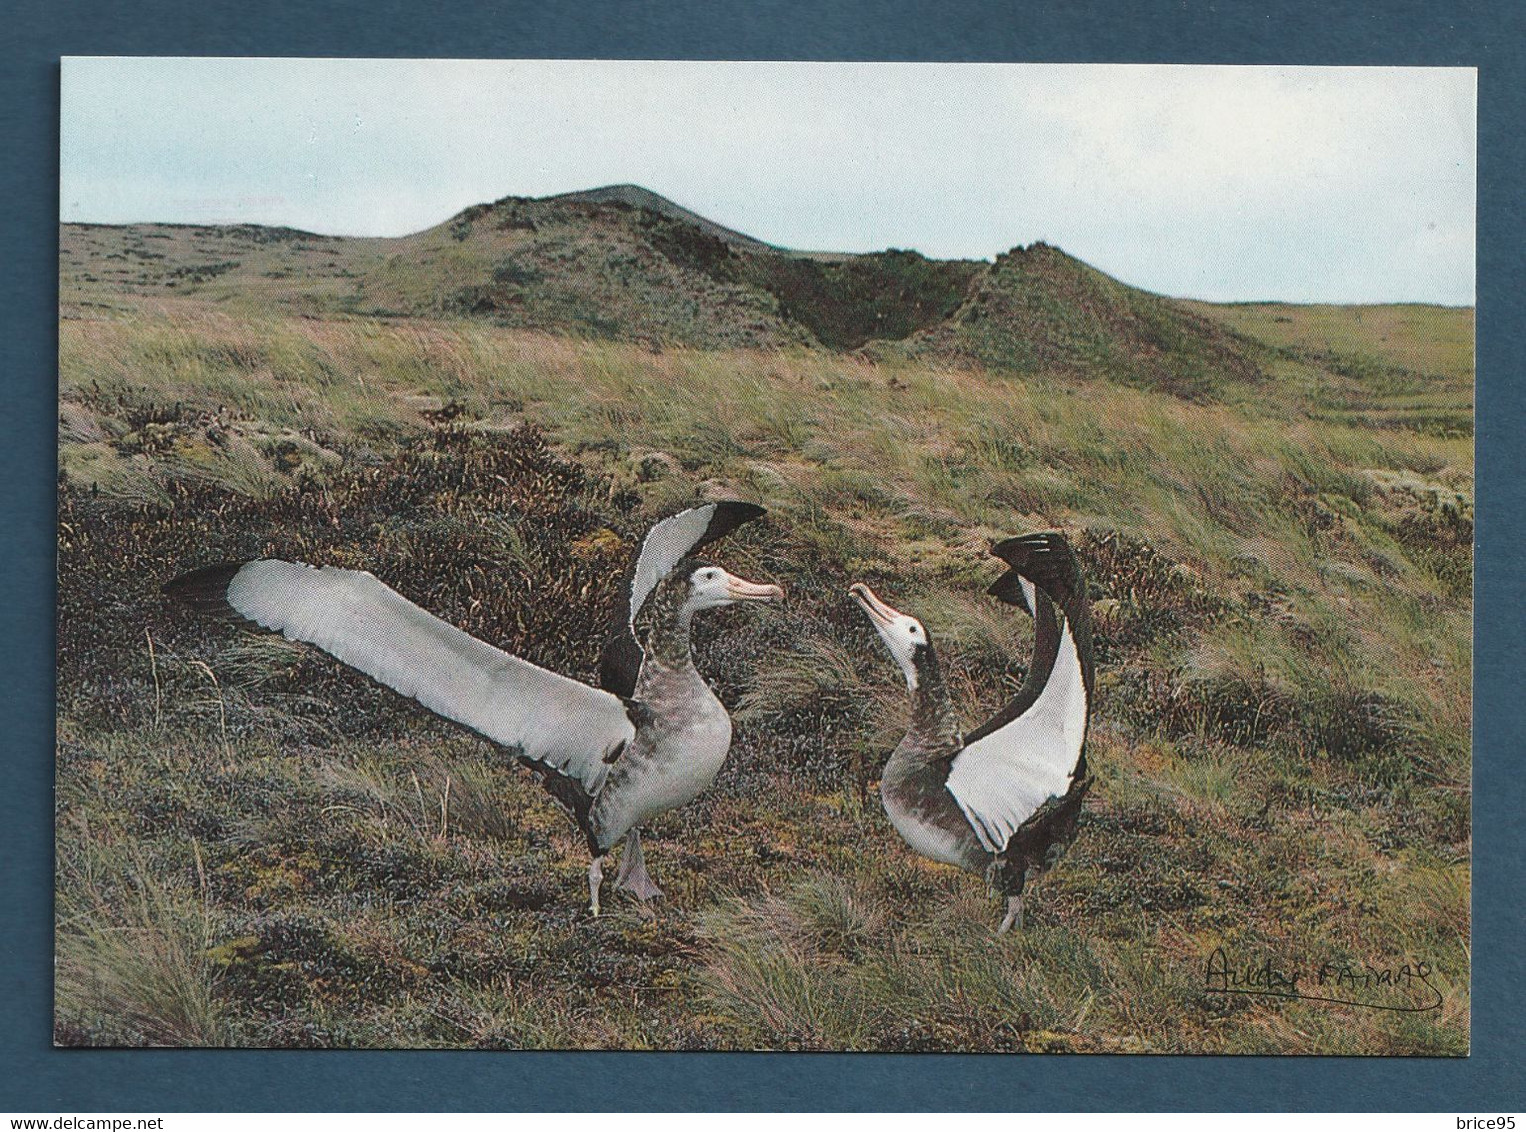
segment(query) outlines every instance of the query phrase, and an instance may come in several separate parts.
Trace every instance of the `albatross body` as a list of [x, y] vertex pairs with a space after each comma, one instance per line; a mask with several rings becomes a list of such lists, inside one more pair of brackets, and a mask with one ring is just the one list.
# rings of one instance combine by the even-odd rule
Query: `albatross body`
[[888, 606], [861, 582], [850, 589], [904, 673], [914, 701], [911, 726], [886, 763], [880, 795], [893, 826], [912, 849], [922, 856], [984, 875], [1009, 903], [999, 934], [1021, 925], [1026, 878], [1051, 866], [1074, 836], [1081, 804], [1090, 785], [1084, 751], [1093, 682], [1090, 612], [1082, 574], [1062, 534], [1050, 533], [1005, 540], [992, 549], [1010, 568], [987, 592], [1032, 613], [1036, 628], [1033, 660], [1023, 686], [1003, 708], [971, 734], [962, 736], [929, 635], [919, 621]]
[[[368, 573], [268, 559], [207, 567], [167, 582], [164, 591], [205, 611], [226, 612], [322, 650], [433, 711], [502, 745], [531, 769], [550, 794], [568, 809], [584, 835], [593, 858], [589, 873], [591, 910], [597, 915], [605, 857], [623, 837], [626, 843], [617, 883], [645, 902], [662, 893], [646, 874], [638, 834], [643, 822], [693, 799], [713, 782], [729, 750], [732, 729], [727, 712], [696, 671], [690, 651], [689, 628], [696, 612], [738, 602], [770, 602], [783, 598], [779, 586], [751, 583], [687, 554], [764, 512], [751, 504], [717, 503], [690, 509], [654, 525], [623, 588], [617, 623], [601, 658], [601, 689], [552, 672], [474, 638], [418, 607]], [[639, 614], [648, 626], [645, 652], [635, 640]]]

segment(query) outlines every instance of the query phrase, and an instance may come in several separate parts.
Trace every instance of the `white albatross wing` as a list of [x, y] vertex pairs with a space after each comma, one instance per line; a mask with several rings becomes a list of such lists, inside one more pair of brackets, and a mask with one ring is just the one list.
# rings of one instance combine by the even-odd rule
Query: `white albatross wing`
[[653, 588], [689, 551], [704, 535], [715, 509], [714, 505], [705, 505], [680, 512], [655, 524], [643, 541], [631, 582], [628, 617], [630, 626], [634, 626], [636, 618]]
[[614, 630], [602, 648], [598, 668], [598, 683], [603, 689], [625, 697], [633, 694], [645, 656], [635, 630], [636, 621], [655, 586], [687, 556], [730, 533], [740, 525], [755, 520], [767, 512], [759, 505], [732, 500], [694, 506], [653, 524], [643, 540], [635, 562], [620, 587]]
[[722, 537], [738, 526], [764, 514], [764, 509], [754, 504], [729, 501], [697, 505], [655, 523], [643, 541], [631, 579], [628, 603], [628, 623], [632, 627], [653, 588], [689, 553]]
[[224, 599], [240, 616], [294, 640], [309, 643], [446, 718], [466, 726], [526, 757], [576, 779], [591, 793], [597, 791], [609, 769], [604, 757], [635, 735], [621, 698], [549, 671], [482, 642], [410, 602], [369, 573], [261, 559], [246, 564], [229, 579]]
[[946, 784], [985, 848], [993, 853], [1003, 852], [1012, 836], [1049, 798], [1066, 794], [1085, 739], [1088, 714], [1087, 697], [1077, 650], [1067, 621], [1063, 629], [1054, 668], [1038, 699], [1016, 719], [964, 747], [954, 758]]

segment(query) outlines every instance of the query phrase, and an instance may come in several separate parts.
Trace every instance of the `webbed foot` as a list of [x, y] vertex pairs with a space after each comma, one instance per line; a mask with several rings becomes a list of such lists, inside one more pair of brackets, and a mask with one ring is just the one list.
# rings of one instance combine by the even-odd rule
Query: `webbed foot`
[[630, 892], [644, 903], [663, 895], [662, 891], [651, 879], [646, 870], [638, 830], [632, 829], [627, 836], [619, 870], [616, 880], [616, 887]]

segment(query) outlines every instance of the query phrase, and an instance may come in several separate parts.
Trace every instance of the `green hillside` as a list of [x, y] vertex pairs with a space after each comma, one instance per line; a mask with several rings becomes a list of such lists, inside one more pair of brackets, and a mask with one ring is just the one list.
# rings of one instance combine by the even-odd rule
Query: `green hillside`
[[1203, 398], [1221, 392], [1225, 383], [1258, 381], [1261, 344], [1181, 304], [1123, 284], [1048, 245], [1039, 243], [1003, 254], [976, 281], [965, 301], [947, 321], [914, 337], [912, 354], [933, 359], [969, 359], [991, 368], [1028, 373], [1063, 371], [1109, 377], [1183, 396]]
[[192, 296], [218, 304], [373, 317], [468, 317], [506, 325], [649, 344], [715, 348], [812, 345], [836, 351], [904, 341], [916, 356], [967, 361], [1026, 374], [1063, 369], [1142, 382], [1199, 396], [1217, 390], [1223, 381], [1255, 379], [1258, 345], [1179, 304], [1133, 289], [1042, 244], [1001, 255], [992, 263], [930, 260], [915, 252], [895, 250], [859, 255], [791, 252], [726, 229], [639, 187], [627, 185], [540, 199], [510, 198], [467, 209], [443, 224], [410, 236], [392, 239], [349, 239], [258, 227], [64, 226], [61, 287], [64, 304], [113, 301], [113, 296]]

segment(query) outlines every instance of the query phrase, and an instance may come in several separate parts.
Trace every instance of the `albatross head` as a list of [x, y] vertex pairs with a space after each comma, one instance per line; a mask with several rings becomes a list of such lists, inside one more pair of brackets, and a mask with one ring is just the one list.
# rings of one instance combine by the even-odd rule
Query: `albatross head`
[[688, 591], [683, 604], [684, 610], [689, 613], [739, 602], [770, 602], [782, 600], [784, 595], [782, 588], [773, 584], [760, 584], [748, 581], [731, 574], [722, 568], [707, 562], [692, 560], [683, 569], [687, 570]]
[[929, 654], [931, 646], [927, 631], [917, 619], [899, 612], [879, 599], [868, 586], [862, 583], [854, 583], [848, 592], [868, 616], [905, 676], [909, 689], [917, 690], [919, 666]]

